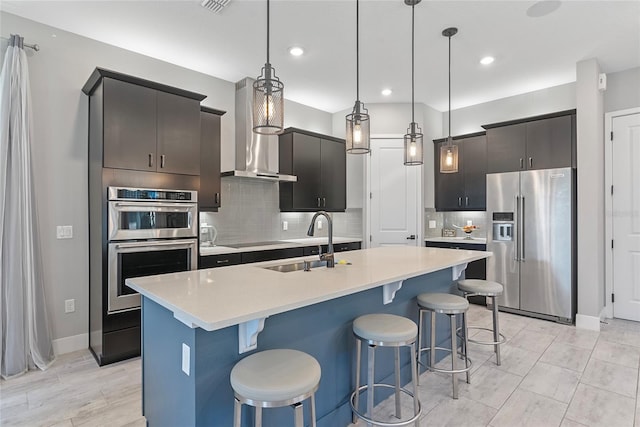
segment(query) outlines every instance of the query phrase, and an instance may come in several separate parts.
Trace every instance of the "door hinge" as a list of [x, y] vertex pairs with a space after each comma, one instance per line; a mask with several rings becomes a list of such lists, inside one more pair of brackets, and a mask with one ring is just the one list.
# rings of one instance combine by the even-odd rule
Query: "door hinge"
[[615, 194], [614, 193], [614, 187], [615, 186], [611, 185], [611, 195]]
[[612, 238], [611, 243], [611, 249], [615, 248], [614, 247], [614, 241]]
[[611, 131], [610, 134], [610, 140], [613, 141], [613, 131]]
[[372, 197], [372, 192], [370, 192], [370, 199], [372, 199], [373, 195]]
[[611, 302], [614, 303], [615, 301], [615, 295], [613, 292], [611, 295]]
[[372, 242], [372, 235], [368, 236], [370, 237], [369, 241]]

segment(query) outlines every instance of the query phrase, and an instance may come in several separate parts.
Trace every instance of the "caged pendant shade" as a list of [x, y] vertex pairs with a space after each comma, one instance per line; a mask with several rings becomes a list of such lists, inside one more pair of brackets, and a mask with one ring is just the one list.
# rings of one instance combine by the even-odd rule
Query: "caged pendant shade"
[[275, 70], [271, 65], [269, 59], [270, 1], [267, 0], [267, 59], [260, 75], [253, 84], [253, 132], [260, 134], [271, 135], [280, 133], [283, 129], [284, 119], [284, 85], [275, 74]]
[[353, 154], [365, 154], [370, 152], [370, 117], [367, 110], [364, 105], [359, 99], [359, 0], [356, 0], [356, 101], [352, 112], [346, 116], [346, 152]]
[[422, 0], [404, 0], [405, 4], [409, 5], [412, 9], [412, 27], [411, 31], [412, 35], [411, 46], [412, 50], [411, 57], [412, 101], [411, 109], [412, 113], [412, 120], [404, 137], [404, 165], [408, 166], [419, 165], [423, 165], [423, 137], [422, 130], [415, 121], [414, 108], [414, 42], [415, 16], [414, 7]]
[[446, 143], [441, 146], [440, 151], [440, 173], [458, 173], [458, 146], [453, 144], [451, 133], [451, 37], [458, 33], [458, 28], [451, 27], [443, 30], [442, 35], [448, 37], [449, 45], [448, 88], [449, 92], [448, 96], [449, 100], [448, 117], [448, 137]]

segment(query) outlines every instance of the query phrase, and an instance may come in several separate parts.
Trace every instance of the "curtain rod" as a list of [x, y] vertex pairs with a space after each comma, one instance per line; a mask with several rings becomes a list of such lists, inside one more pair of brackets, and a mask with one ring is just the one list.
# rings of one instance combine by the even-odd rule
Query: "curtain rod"
[[[37, 52], [41, 49], [40, 48], [38, 44], [31, 44], [23, 43], [23, 46], [28, 48], [32, 49]], [[11, 38], [9, 37], [1, 36], [1, 38], [7, 40], [11, 40]]]

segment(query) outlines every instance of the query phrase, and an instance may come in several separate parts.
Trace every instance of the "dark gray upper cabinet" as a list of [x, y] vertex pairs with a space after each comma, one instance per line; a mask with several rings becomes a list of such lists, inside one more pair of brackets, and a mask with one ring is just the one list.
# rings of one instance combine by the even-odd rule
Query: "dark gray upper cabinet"
[[201, 117], [200, 124], [201, 128], [200, 149], [200, 189], [198, 197], [198, 206], [201, 211], [217, 211], [221, 204], [221, 167], [220, 163], [221, 129], [221, 116], [226, 112], [203, 107], [201, 107]]
[[328, 136], [293, 128], [288, 128], [279, 136], [279, 163], [280, 173], [293, 175], [297, 176], [297, 182], [280, 182], [280, 211], [315, 211], [319, 210], [336, 211], [344, 211], [346, 207], [346, 156], [344, 140]]
[[517, 123], [511, 122], [488, 125], [484, 126], [487, 130], [487, 173], [511, 172], [532, 169], [544, 169], [566, 167], [575, 167], [575, 109], [542, 116], [533, 117], [521, 120]]
[[199, 101], [160, 91], [157, 94], [157, 150], [158, 164], [157, 171], [161, 172], [192, 175], [200, 175], [200, 105]]
[[104, 114], [104, 167], [112, 168], [156, 171], [156, 103], [157, 91], [152, 89], [105, 77], [103, 90]]
[[508, 172], [523, 170], [525, 164], [526, 152], [526, 124], [522, 123], [495, 128], [487, 129], [487, 173]]
[[481, 211], [486, 209], [486, 138], [484, 133], [479, 133], [455, 137], [453, 142], [458, 148], [458, 173], [440, 173], [440, 147], [446, 144], [446, 140], [434, 140], [435, 196], [436, 211], [445, 211], [476, 210]]
[[108, 168], [170, 173], [188, 175], [200, 175], [200, 102], [206, 96], [101, 68], [96, 68], [82, 89], [85, 94], [93, 96], [100, 92], [103, 100], [102, 113], [102, 123], [93, 122], [93, 126], [103, 126], [103, 167]]

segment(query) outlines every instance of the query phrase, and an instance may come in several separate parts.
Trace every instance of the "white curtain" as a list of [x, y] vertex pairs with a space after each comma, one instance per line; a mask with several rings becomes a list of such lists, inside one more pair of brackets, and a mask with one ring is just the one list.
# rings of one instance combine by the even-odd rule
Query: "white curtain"
[[49, 322], [46, 309], [35, 200], [31, 160], [32, 120], [27, 58], [23, 45], [23, 38], [12, 34], [5, 56], [0, 78], [0, 274], [0, 327], [1, 335], [0, 374], [4, 379], [21, 374], [34, 367], [46, 369], [54, 359]]

